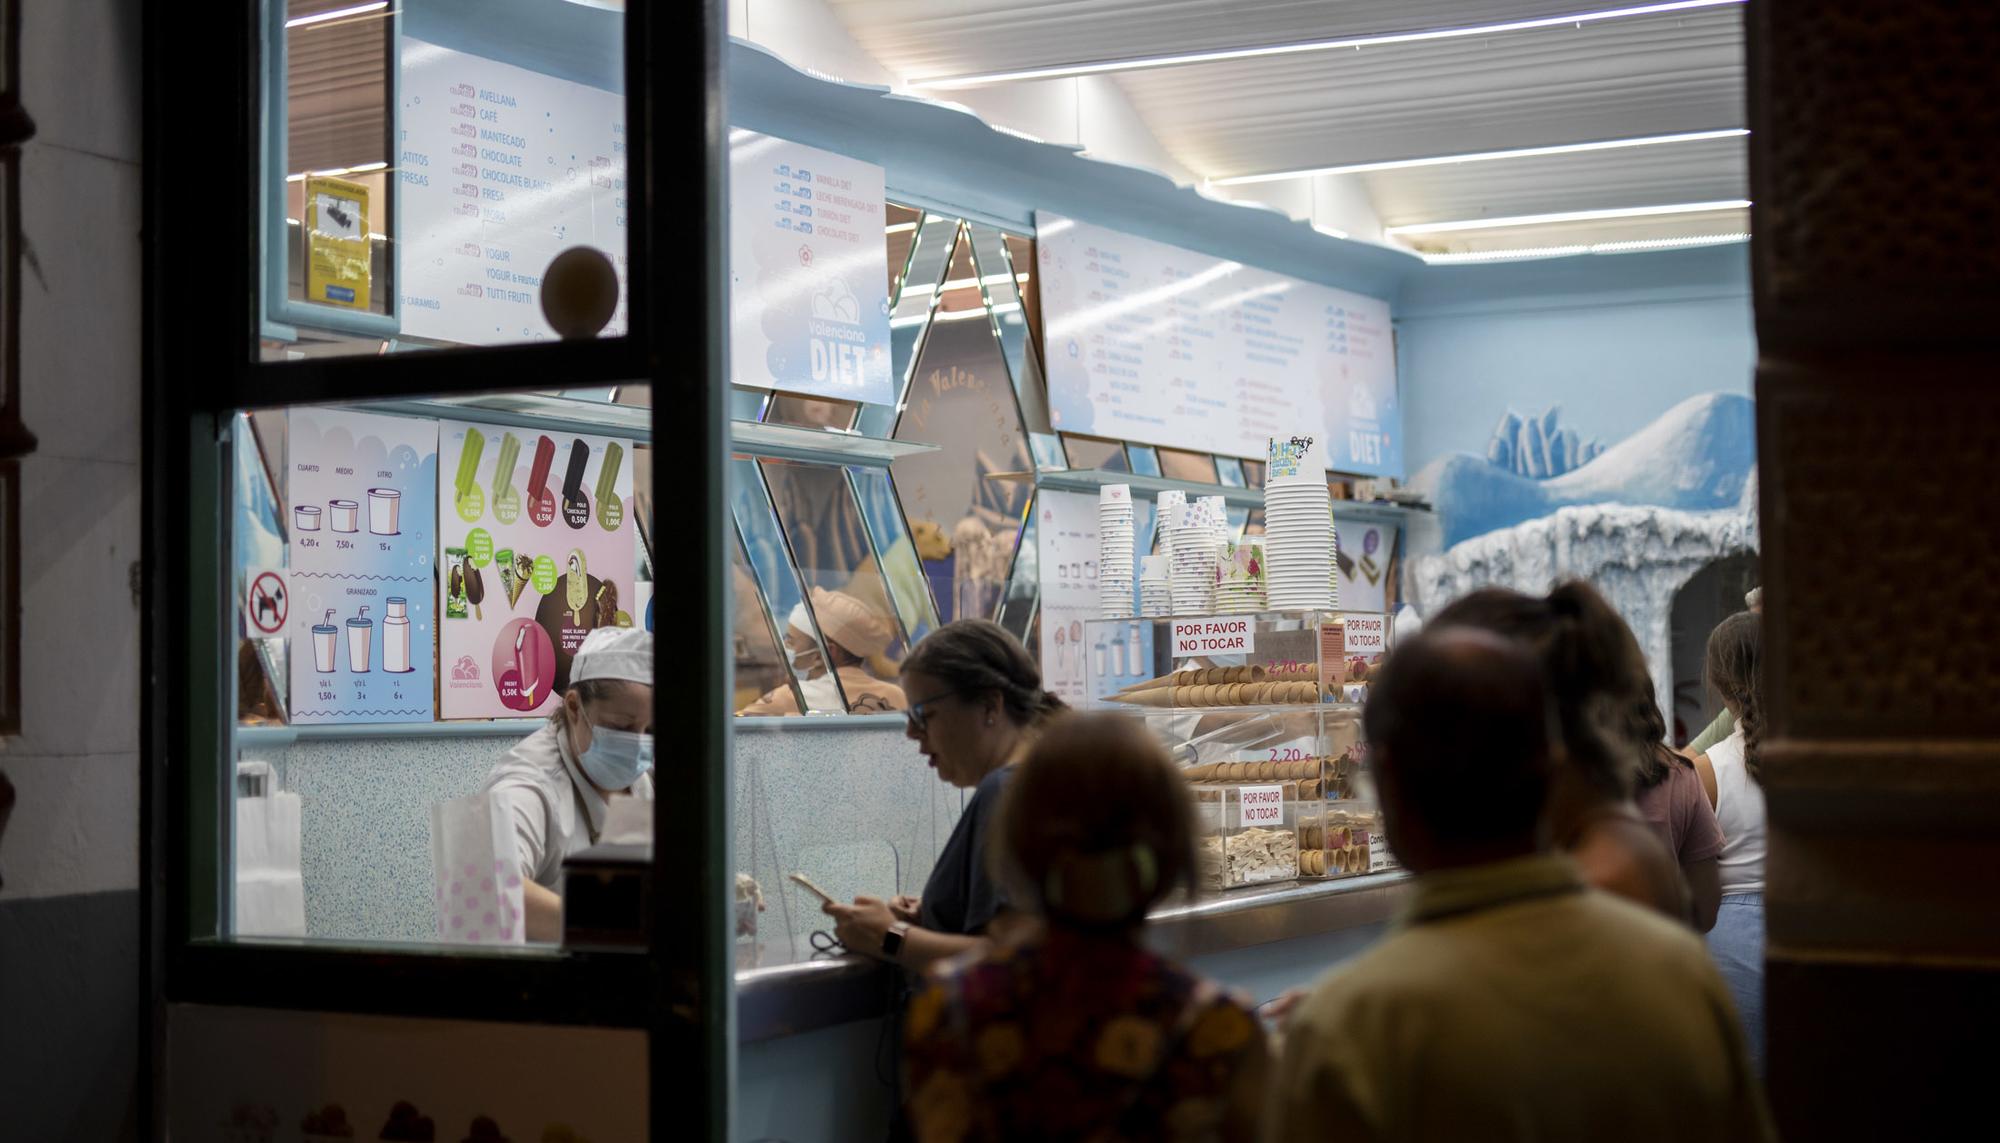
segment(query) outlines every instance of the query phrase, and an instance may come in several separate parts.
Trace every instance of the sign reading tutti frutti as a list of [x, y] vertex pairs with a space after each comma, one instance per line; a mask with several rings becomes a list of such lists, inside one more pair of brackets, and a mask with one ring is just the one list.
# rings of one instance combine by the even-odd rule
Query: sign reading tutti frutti
[[1251, 616], [1216, 616], [1197, 619], [1176, 620], [1173, 624], [1173, 656], [1177, 659], [1199, 656], [1247, 653], [1255, 649], [1255, 626]]
[[1343, 619], [1345, 651], [1350, 654], [1381, 654], [1387, 650], [1387, 617], [1381, 614], [1365, 613], [1343, 613]]
[[1281, 827], [1283, 823], [1283, 788], [1278, 785], [1242, 786], [1240, 793], [1240, 826], [1245, 827]]

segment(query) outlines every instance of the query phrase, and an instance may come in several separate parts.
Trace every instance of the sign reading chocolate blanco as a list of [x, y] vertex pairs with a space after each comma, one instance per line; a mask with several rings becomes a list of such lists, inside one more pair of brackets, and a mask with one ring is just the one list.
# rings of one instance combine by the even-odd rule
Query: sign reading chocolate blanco
[[1218, 616], [1178, 620], [1173, 623], [1173, 656], [1177, 659], [1201, 656], [1251, 653], [1255, 646], [1255, 631], [1254, 616]]

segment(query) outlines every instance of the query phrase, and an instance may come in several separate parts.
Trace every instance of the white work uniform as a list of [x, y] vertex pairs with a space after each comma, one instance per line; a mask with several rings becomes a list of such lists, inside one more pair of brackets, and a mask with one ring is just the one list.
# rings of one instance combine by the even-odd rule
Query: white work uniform
[[[577, 764], [566, 733], [548, 724], [513, 746], [489, 774], [484, 790], [513, 826], [521, 877], [553, 890], [557, 885], [565, 856], [593, 845], [602, 832], [607, 811], [606, 798], [585, 778]], [[650, 801], [655, 795], [650, 773], [641, 776], [629, 790], [631, 796]]]

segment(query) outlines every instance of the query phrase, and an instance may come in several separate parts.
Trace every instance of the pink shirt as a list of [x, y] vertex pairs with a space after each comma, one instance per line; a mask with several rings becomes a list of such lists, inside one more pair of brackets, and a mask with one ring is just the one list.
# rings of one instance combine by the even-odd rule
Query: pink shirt
[[1713, 808], [1708, 801], [1697, 772], [1691, 765], [1676, 763], [1671, 768], [1668, 776], [1658, 784], [1637, 794], [1635, 800], [1641, 814], [1655, 830], [1679, 864], [1683, 865], [1718, 857], [1723, 850], [1724, 838]]

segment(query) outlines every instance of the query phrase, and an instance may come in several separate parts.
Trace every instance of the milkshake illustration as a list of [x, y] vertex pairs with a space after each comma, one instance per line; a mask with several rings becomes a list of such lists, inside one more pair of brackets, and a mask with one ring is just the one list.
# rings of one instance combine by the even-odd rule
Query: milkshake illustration
[[295, 527], [301, 531], [319, 531], [321, 527], [322, 511], [317, 505], [297, 505], [295, 509]]
[[408, 673], [413, 671], [410, 660], [410, 622], [407, 616], [407, 600], [402, 597], [390, 597], [386, 600], [387, 614], [383, 624], [384, 670], [390, 673]]
[[357, 617], [346, 620], [349, 664], [350, 671], [357, 673], [368, 673], [371, 669], [370, 664], [374, 626], [373, 621], [367, 618], [368, 606], [360, 607]]
[[336, 499], [329, 502], [329, 513], [332, 523], [332, 530], [337, 533], [355, 533], [358, 529], [358, 514], [359, 504], [354, 500]]
[[1110, 645], [1112, 660], [1112, 675], [1121, 677], [1127, 674], [1126, 663], [1126, 645], [1124, 641], [1115, 637], [1115, 633]]
[[1136, 624], [1129, 629], [1128, 638], [1129, 642], [1128, 661], [1131, 673], [1136, 674], [1143, 673], [1142, 643], [1140, 626]]
[[372, 535], [399, 535], [399, 516], [401, 492], [393, 488], [370, 488], [367, 492], [369, 504], [369, 530]]
[[336, 613], [332, 608], [324, 612], [323, 622], [311, 628], [315, 667], [319, 673], [332, 673], [336, 668], [338, 628], [334, 625], [333, 618]]

